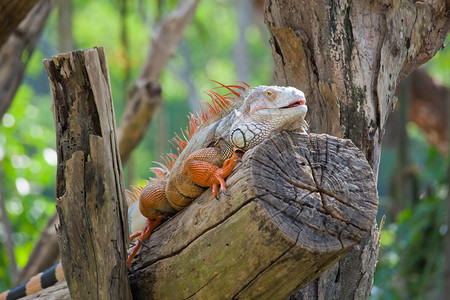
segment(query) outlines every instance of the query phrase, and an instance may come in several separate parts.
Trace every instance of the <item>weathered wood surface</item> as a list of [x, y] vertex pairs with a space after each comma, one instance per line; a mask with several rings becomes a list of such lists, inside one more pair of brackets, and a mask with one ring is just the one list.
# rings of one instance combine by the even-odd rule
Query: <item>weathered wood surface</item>
[[73, 299], [131, 299], [125, 260], [127, 256], [126, 247], [128, 234], [124, 198], [124, 188], [121, 165], [115, 132], [115, 123], [106, 56], [102, 47], [57, 55], [44, 62], [49, 77], [52, 96], [52, 109], [55, 120], [58, 161], [56, 195], [60, 225], [57, 230], [65, 276]]
[[363, 155], [351, 142], [326, 135], [283, 133], [266, 141], [245, 155], [243, 161], [227, 180], [229, 197], [222, 194], [217, 201], [208, 190], [188, 207], [156, 230], [136, 257], [129, 277], [134, 299], [232, 299], [284, 299], [316, 277], [328, 267], [341, 258], [368, 233], [376, 216], [378, 200], [372, 170]]

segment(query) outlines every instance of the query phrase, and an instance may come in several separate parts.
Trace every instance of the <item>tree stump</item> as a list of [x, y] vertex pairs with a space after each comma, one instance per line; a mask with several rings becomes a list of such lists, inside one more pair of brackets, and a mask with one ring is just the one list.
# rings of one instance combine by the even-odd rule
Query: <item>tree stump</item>
[[375, 220], [378, 202], [376, 186], [372, 171], [365, 157], [350, 141], [326, 135], [312, 134], [308, 135], [284, 132], [269, 139], [245, 154], [242, 162], [227, 180], [227, 191], [231, 196], [221, 195], [216, 200], [208, 190], [188, 207], [156, 230], [141, 249], [132, 266], [130, 282], [134, 299], [232, 299], [285, 299], [317, 276], [342, 257], [367, 234]]

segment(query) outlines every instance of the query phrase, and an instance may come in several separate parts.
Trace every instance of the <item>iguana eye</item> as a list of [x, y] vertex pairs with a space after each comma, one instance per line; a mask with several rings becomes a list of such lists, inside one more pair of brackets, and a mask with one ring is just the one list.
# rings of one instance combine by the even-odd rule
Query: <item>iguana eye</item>
[[274, 94], [272, 92], [268, 91], [267, 90], [266, 94], [269, 98], [270, 97]]

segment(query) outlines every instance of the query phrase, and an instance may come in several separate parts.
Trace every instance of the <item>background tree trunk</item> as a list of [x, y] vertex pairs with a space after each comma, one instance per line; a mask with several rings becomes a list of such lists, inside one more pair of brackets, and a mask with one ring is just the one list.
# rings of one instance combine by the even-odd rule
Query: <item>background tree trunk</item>
[[0, 49], [0, 119], [9, 108], [13, 100], [15, 94], [22, 80], [25, 69], [32, 55], [48, 17], [55, 4], [56, 0], [40, 0], [34, 7], [16, 29], [12, 33]]
[[[292, 85], [304, 91], [308, 99], [310, 132], [323, 132], [350, 139], [362, 150], [377, 176], [379, 163], [381, 140], [387, 118], [397, 99], [394, 95], [398, 82], [417, 67], [430, 59], [440, 49], [449, 30], [449, 5], [444, 1], [415, 2], [411, 1], [374, 1], [369, 4], [365, 1], [274, 1], [268, 0], [265, 7], [266, 23], [272, 36], [271, 40], [275, 65], [275, 83], [282, 85]], [[365, 299], [370, 295], [377, 256], [377, 248], [375, 244], [376, 224], [374, 224], [371, 233], [342, 260], [294, 297], [298, 299]]]
[[72, 31], [72, 0], [58, 0], [58, 50], [62, 53], [71, 51], [75, 50], [75, 46]]
[[418, 69], [411, 74], [410, 87], [411, 100], [409, 111], [409, 119], [420, 127], [425, 133], [429, 142], [437, 148], [444, 157], [448, 154], [448, 136], [447, 132], [448, 114], [448, 109], [450, 101], [450, 92], [445, 86], [432, 78], [422, 69]]

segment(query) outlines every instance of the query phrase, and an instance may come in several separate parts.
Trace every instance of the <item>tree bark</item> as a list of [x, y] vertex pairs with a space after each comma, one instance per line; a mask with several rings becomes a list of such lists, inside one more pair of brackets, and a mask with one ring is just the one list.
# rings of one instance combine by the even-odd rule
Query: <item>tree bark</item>
[[56, 200], [60, 223], [57, 229], [61, 253], [61, 259], [65, 276], [73, 299], [131, 299], [126, 266], [128, 231], [121, 164], [115, 132], [115, 121], [106, 56], [102, 47], [58, 55], [44, 62], [49, 77], [52, 96], [52, 110], [54, 114], [57, 140], [58, 166], [57, 173]]
[[[369, 4], [365, 1], [267, 1], [265, 11], [267, 25], [272, 36], [271, 40], [275, 65], [275, 80], [277, 84], [294, 86], [304, 91], [308, 100], [310, 132], [322, 132], [351, 139], [363, 152], [377, 177], [379, 163], [381, 140], [387, 118], [396, 101], [394, 94], [399, 81], [433, 56], [440, 49], [449, 30], [449, 6], [444, 0], [423, 2], [415, 1], [374, 1]], [[293, 298], [299, 299], [366, 299], [370, 295], [377, 254], [375, 242], [376, 230], [375, 222], [371, 231], [354, 250], [317, 280]]]
[[13, 100], [15, 94], [22, 80], [25, 69], [33, 53], [49, 14], [53, 8], [55, 0], [40, 0], [34, 7], [27, 16], [13, 32], [0, 49], [0, 120], [9, 107]]
[[2, 1], [0, 4], [0, 48], [3, 45], [22, 20], [26, 17], [29, 12], [38, 1], [39, 0], [11, 0], [7, 1]]

